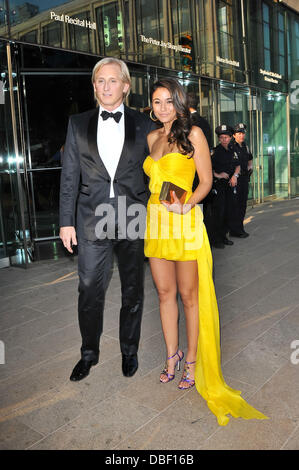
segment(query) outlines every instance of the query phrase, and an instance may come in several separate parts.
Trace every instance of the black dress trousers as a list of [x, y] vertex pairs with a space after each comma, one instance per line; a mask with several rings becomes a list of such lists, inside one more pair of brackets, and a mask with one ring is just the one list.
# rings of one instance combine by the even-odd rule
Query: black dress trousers
[[243, 224], [246, 213], [247, 205], [248, 193], [249, 189], [248, 176], [243, 175], [238, 178], [238, 183], [236, 189], [236, 194], [230, 193], [228, 201], [229, 201], [229, 223], [228, 225], [230, 233], [234, 235], [240, 235], [244, 233], [244, 226]]
[[120, 348], [122, 353], [127, 355], [136, 354], [138, 349], [140, 334], [143, 303], [144, 277], [144, 243], [142, 239], [131, 240], [114, 238], [94, 241], [78, 240], [78, 258], [79, 292], [78, 310], [80, 331], [82, 337], [81, 358], [89, 361], [98, 359], [100, 337], [103, 330], [103, 315], [105, 299], [105, 294], [109, 284], [114, 256], [116, 254], [121, 283], [121, 305], [119, 327]]
[[214, 180], [213, 188], [218, 192], [211, 198], [210, 207], [210, 214], [208, 210], [205, 214], [205, 223], [210, 243], [213, 245], [216, 243], [223, 243], [226, 236], [227, 229], [228, 215], [227, 201], [228, 197], [228, 193], [230, 189], [228, 181], [223, 179]]

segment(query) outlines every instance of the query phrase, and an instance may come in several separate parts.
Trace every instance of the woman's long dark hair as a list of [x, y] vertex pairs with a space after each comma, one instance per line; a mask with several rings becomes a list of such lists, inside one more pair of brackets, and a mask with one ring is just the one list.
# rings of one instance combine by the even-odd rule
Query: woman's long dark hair
[[177, 113], [177, 119], [173, 122], [168, 139], [169, 144], [176, 143], [183, 154], [189, 154], [193, 155], [194, 151], [194, 148], [188, 137], [192, 128], [191, 115], [189, 110], [187, 96], [183, 88], [177, 80], [170, 78], [164, 78], [155, 82], [152, 87], [150, 95], [151, 103], [154, 92], [159, 88], [165, 88], [169, 91], [172, 98], [174, 107]]

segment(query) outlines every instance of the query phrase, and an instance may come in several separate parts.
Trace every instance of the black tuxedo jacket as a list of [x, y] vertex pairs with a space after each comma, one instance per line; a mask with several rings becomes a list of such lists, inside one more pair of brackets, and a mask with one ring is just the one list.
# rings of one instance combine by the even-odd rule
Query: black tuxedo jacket
[[192, 124], [197, 126], [201, 128], [207, 140], [210, 149], [212, 146], [212, 134], [210, 126], [207, 120], [204, 118], [196, 111], [197, 112], [191, 113]]
[[[97, 144], [97, 131], [99, 112], [99, 108], [80, 114], [70, 116], [66, 141], [64, 149], [60, 191], [60, 226], [76, 226], [77, 237], [93, 241], [97, 239], [95, 228], [99, 219], [95, 214], [96, 209], [100, 204], [109, 203], [110, 184], [111, 179], [99, 155]], [[147, 115], [131, 109], [125, 106], [124, 110], [125, 130], [124, 144], [113, 182], [115, 196], [126, 196], [126, 203], [127, 207], [134, 203], [147, 204], [149, 193], [146, 183], [142, 166], [145, 158], [148, 154], [147, 134], [156, 127]]]

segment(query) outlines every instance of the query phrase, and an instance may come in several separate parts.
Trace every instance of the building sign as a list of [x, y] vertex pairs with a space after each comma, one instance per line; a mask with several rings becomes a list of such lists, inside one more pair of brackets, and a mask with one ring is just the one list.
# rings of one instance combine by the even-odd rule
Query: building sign
[[59, 21], [78, 26], [88, 28], [95, 30], [96, 30], [96, 23], [90, 21], [86, 19], [85, 20], [81, 20], [78, 18], [73, 18], [68, 15], [63, 14], [59, 15], [58, 15], [53, 11], [51, 11], [50, 14], [51, 19], [55, 21]]
[[189, 53], [189, 55], [191, 51], [190, 48], [183, 47], [182, 45], [175, 45], [168, 42], [167, 43], [163, 41], [156, 40], [150, 37], [150, 38], [145, 37], [144, 35], [140, 35], [141, 39], [141, 41], [147, 43], [155, 45], [161, 47], [175, 50], [177, 52], [182, 52]]
[[219, 62], [223, 63], [237, 67], [241, 66], [239, 65], [241, 64], [237, 61], [232, 60], [224, 58], [217, 56], [216, 57], [217, 62]]
[[270, 82], [277, 84], [279, 83], [277, 79], [282, 79], [282, 75], [269, 71], [265, 71], [267, 70], [260, 69], [260, 74], [264, 75], [264, 80]]

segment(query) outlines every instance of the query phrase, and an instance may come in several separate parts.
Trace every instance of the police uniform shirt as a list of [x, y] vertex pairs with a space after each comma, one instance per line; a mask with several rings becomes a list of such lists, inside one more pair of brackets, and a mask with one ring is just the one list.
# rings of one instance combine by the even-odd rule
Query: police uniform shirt
[[225, 172], [229, 174], [231, 177], [235, 170], [235, 168], [240, 164], [237, 153], [233, 152], [231, 148], [227, 150], [220, 144], [215, 148], [214, 148], [211, 155], [212, 157], [212, 166], [213, 170], [217, 173]]
[[254, 158], [253, 157], [246, 143], [244, 141], [240, 146], [235, 140], [232, 144], [232, 148], [238, 155], [239, 160], [241, 168], [241, 171], [243, 174], [247, 172], [248, 168], [248, 162], [252, 160]]

